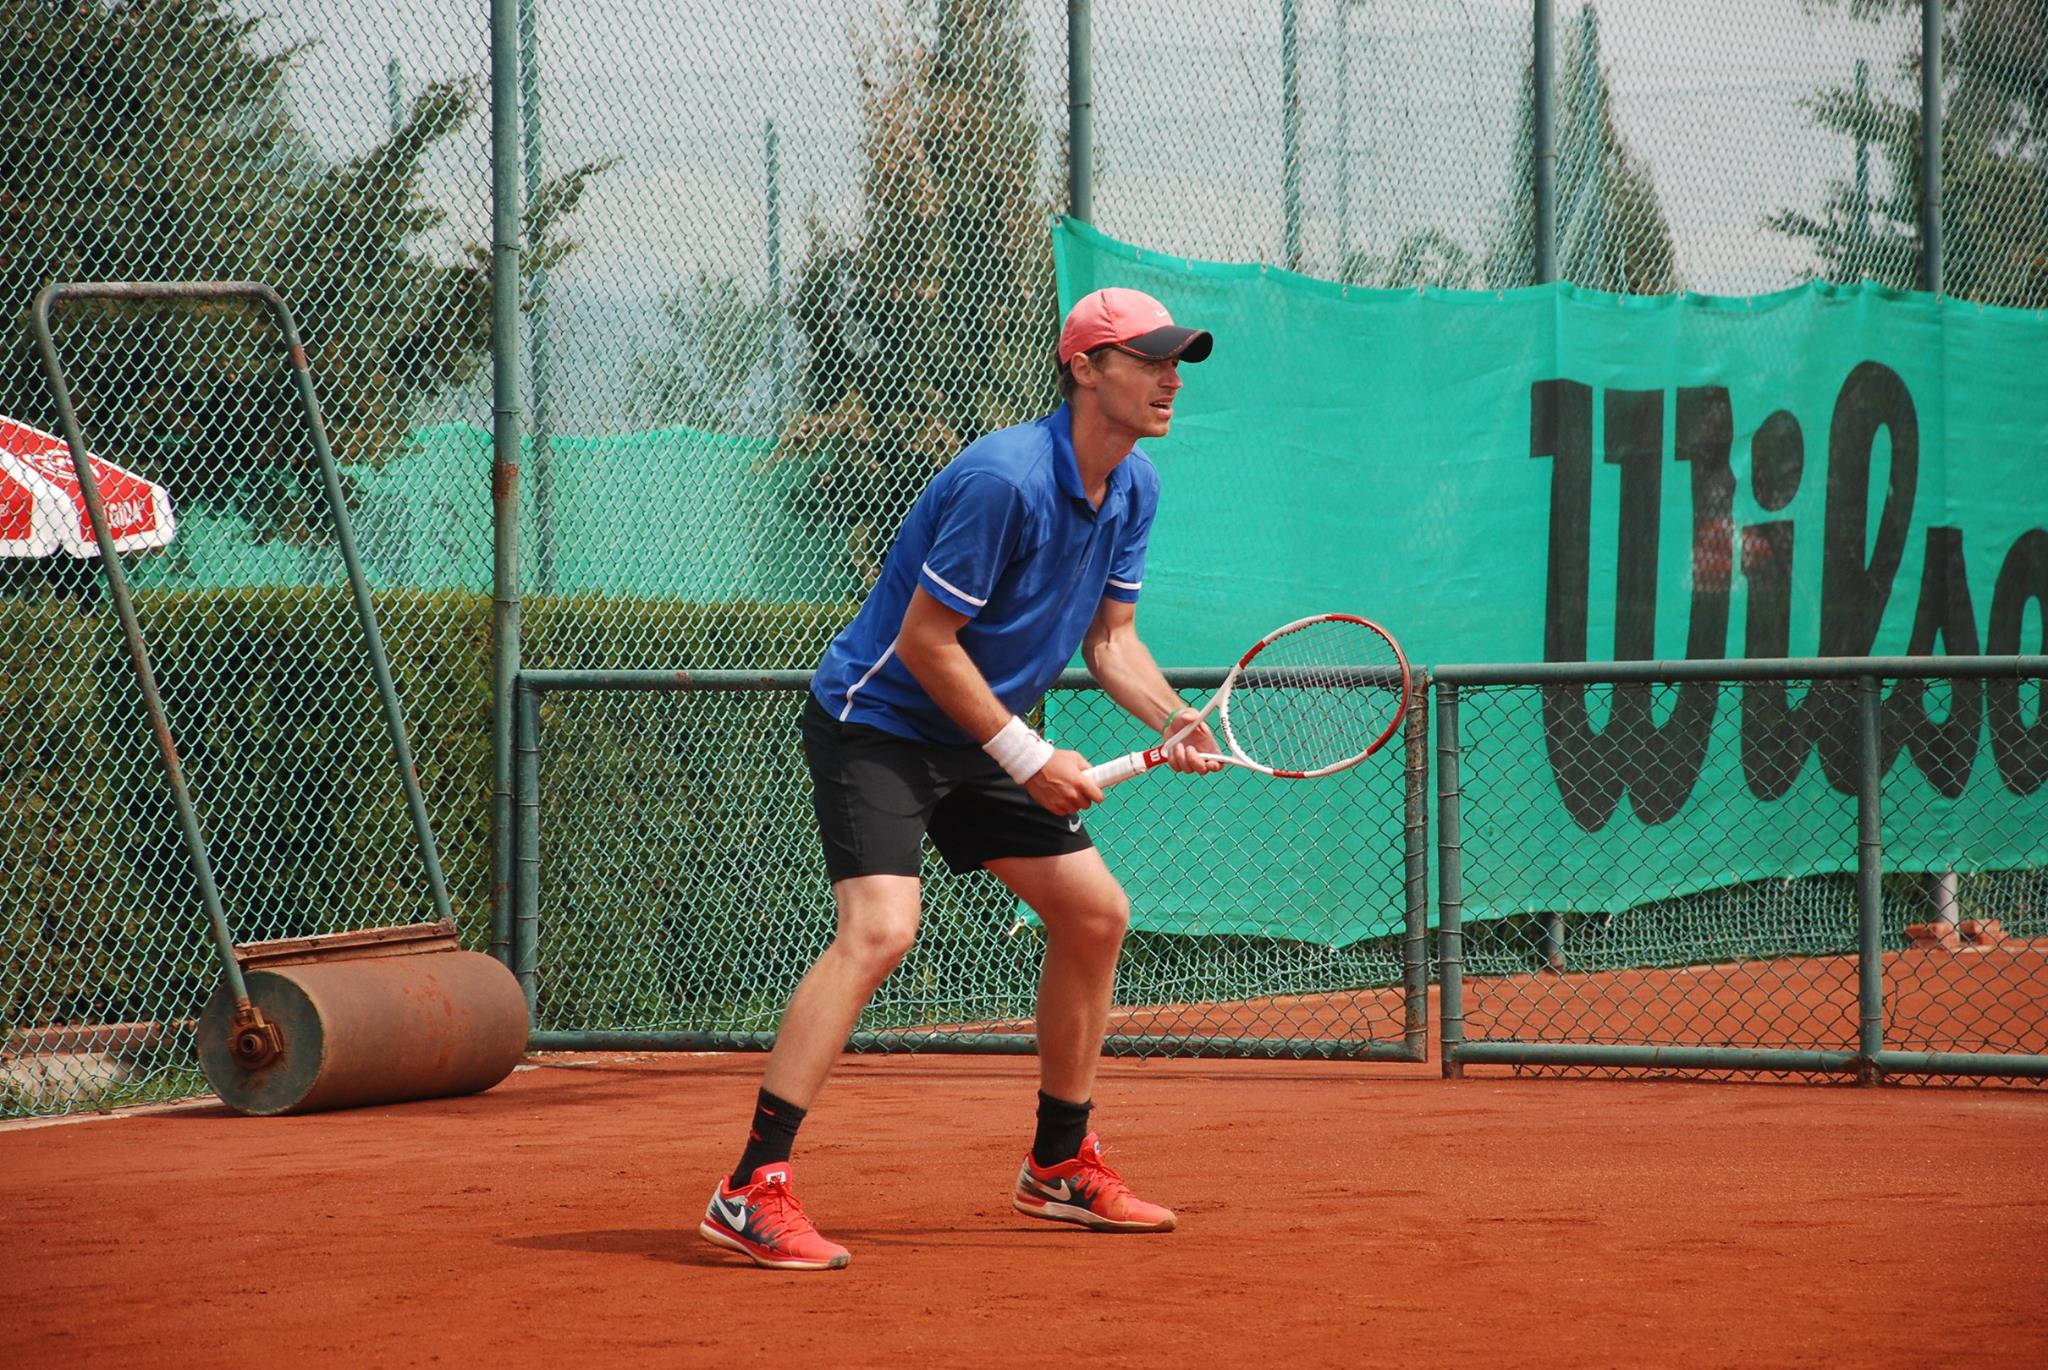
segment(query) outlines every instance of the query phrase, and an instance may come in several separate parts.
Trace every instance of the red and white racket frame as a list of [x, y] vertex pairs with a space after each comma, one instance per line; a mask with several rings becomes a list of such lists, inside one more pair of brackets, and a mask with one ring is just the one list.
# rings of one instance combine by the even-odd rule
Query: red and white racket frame
[[[1411, 685], [1410, 667], [1397, 640], [1383, 626], [1357, 615], [1326, 612], [1301, 618], [1273, 629], [1246, 651], [1226, 676], [1220, 687], [1197, 715], [1155, 746], [1090, 767], [1087, 775], [1105, 789], [1165, 763], [1169, 749], [1214, 712], [1218, 717], [1220, 733], [1229, 754], [1201, 753], [1204, 758], [1282, 779], [1315, 779], [1351, 769], [1379, 750], [1398, 731], [1407, 710]], [[1229, 695], [1249, 664], [1268, 646], [1284, 637], [1317, 624], [1332, 621], [1360, 625], [1378, 634], [1391, 649], [1400, 674], [1400, 690], [1396, 710], [1385, 728], [1366, 749], [1346, 759], [1311, 770], [1274, 769], [1250, 758], [1242, 751], [1232, 733], [1228, 709]]]

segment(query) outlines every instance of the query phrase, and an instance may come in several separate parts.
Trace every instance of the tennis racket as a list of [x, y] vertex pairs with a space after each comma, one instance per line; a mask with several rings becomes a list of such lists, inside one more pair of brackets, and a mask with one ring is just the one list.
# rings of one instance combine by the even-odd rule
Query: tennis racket
[[1214, 712], [1227, 754], [1202, 753], [1206, 758], [1278, 778], [1310, 779], [1347, 771], [1381, 748], [1398, 730], [1407, 706], [1410, 678], [1406, 659], [1392, 635], [1372, 621], [1349, 614], [1318, 614], [1286, 624], [1265, 635], [1243, 655], [1199, 714], [1155, 746], [1091, 767], [1087, 775], [1105, 789], [1164, 763], [1168, 750]]

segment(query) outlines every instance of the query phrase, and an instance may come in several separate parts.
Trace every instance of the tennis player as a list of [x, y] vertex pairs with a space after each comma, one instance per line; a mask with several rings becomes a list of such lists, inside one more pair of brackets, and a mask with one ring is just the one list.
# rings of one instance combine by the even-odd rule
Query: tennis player
[[[793, 992], [767, 1065], [743, 1155], [712, 1196], [699, 1233], [772, 1269], [844, 1268], [850, 1252], [819, 1234], [793, 1193], [790, 1157], [795, 1135], [869, 999], [911, 947], [920, 917], [921, 840], [927, 836], [953, 872], [987, 869], [1041, 917], [1047, 934], [1035, 1017], [1040, 1077], [1036, 1132], [1017, 1179], [1012, 1205], [1022, 1214], [1112, 1232], [1169, 1232], [1177, 1220], [1170, 1210], [1138, 1198], [1106, 1163], [1088, 1118], [1129, 901], [1084, 831], [1080, 812], [1104, 798], [1079, 752], [1056, 749], [1023, 721], [1078, 649], [1092, 675], [1118, 704], [1162, 735], [1190, 710], [1166, 681], [1134, 626], [1160, 478], [1137, 441], [1168, 433], [1183, 363], [1209, 356], [1211, 334], [1176, 325], [1160, 302], [1134, 289], [1108, 288], [1083, 297], [1066, 317], [1056, 348], [1063, 405], [1050, 415], [976, 440], [933, 479], [906, 516], [875, 587], [850, 625], [831, 643], [813, 677], [800, 729], [837, 913], [837, 936]], [[1201, 774], [1221, 768], [1198, 754], [1219, 749], [1205, 724], [1172, 748], [1172, 768]]]

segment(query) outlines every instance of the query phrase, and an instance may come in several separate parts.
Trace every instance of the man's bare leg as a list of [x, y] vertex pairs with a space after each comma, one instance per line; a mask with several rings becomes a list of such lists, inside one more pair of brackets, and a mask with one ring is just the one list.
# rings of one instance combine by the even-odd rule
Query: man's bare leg
[[780, 1270], [824, 1270], [845, 1268], [851, 1253], [820, 1235], [792, 1193], [788, 1160], [798, 1126], [837, 1060], [862, 1009], [910, 947], [919, 921], [919, 882], [915, 877], [867, 876], [839, 881], [834, 887], [838, 926], [833, 942], [809, 970], [789, 1000], [764, 1077], [747, 1144], [735, 1173], [716, 1190], [698, 1232], [714, 1244], [747, 1256], [757, 1264]]
[[913, 943], [919, 922], [919, 878], [876, 874], [845, 879], [833, 885], [838, 928], [833, 942], [812, 966], [790, 997], [763, 1077], [762, 1088], [800, 1108], [808, 1109], [840, 1056], [860, 1014], [884, 979], [896, 968]]
[[1038, 993], [1037, 1032], [1042, 1090], [1052, 1097], [1082, 1104], [1090, 1099], [1104, 1039], [1117, 959], [1128, 922], [1128, 897], [1095, 848], [1049, 857], [1011, 857], [987, 862], [987, 868], [1042, 918], [1048, 937]]
[[1053, 857], [1009, 858], [988, 863], [988, 868], [1041, 916], [1047, 930], [1047, 948], [1040, 979], [1037, 1026], [1041, 1083], [1039, 1134], [1018, 1179], [1012, 1205], [1025, 1215], [1109, 1231], [1166, 1232], [1178, 1224], [1172, 1211], [1137, 1198], [1087, 1141], [1087, 1117], [1105, 1034], [1117, 959], [1130, 916], [1127, 897], [1096, 851], [1089, 849]]

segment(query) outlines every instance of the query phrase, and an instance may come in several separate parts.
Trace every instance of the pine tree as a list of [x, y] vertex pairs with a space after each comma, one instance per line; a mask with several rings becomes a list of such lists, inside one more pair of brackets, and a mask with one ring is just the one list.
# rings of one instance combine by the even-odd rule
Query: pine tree
[[682, 425], [710, 432], [752, 435], [776, 430], [780, 397], [775, 392], [773, 358], [780, 322], [774, 303], [753, 293], [740, 278], [704, 271], [682, 288], [664, 293], [660, 303], [667, 334], [654, 350], [636, 359], [633, 404], [636, 421], [653, 426]]
[[[1679, 288], [1672, 231], [1662, 210], [1647, 164], [1627, 146], [1613, 117], [1609, 84], [1602, 62], [1596, 10], [1589, 4], [1561, 32], [1558, 47], [1565, 54], [1555, 81], [1556, 205], [1556, 266], [1560, 280], [1622, 294], [1662, 294]], [[1503, 240], [1489, 254], [1484, 274], [1487, 286], [1498, 288], [1528, 285], [1536, 279], [1535, 217], [1528, 207], [1533, 182], [1525, 170], [1518, 179], [1518, 201]], [[1534, 141], [1533, 76], [1526, 76], [1515, 147], [1525, 166]]]
[[[419, 191], [424, 159], [472, 121], [480, 102], [476, 77], [429, 86], [384, 141], [345, 161], [326, 159], [297, 126], [283, 85], [298, 50], [256, 51], [257, 19], [240, 18], [226, 0], [0, 0], [0, 262], [0, 299], [7, 303], [10, 336], [0, 347], [0, 412], [54, 429], [54, 408], [27, 337], [26, 313], [37, 290], [53, 280], [259, 279], [274, 285], [296, 312], [339, 460], [375, 466], [406, 439], [424, 402], [475, 376], [489, 352], [489, 256], [481, 245], [438, 256], [418, 244], [445, 218]], [[86, 406], [85, 427], [96, 448], [164, 480], [175, 498], [246, 513], [259, 536], [304, 537], [315, 525], [304, 432], [267, 331], [194, 320], [140, 326], [131, 310], [115, 318], [76, 307], [60, 321], [60, 346]], [[528, 269], [557, 263], [574, 246], [556, 231], [600, 166], [591, 164], [546, 184], [533, 200]]]
[[[1943, 290], [1979, 302], [2038, 308], [2048, 303], [2048, 0], [1950, 0], [1946, 7], [1943, 53], [1944, 111], [1942, 142]], [[1815, 123], [1878, 153], [1888, 171], [1888, 186], [1873, 197], [1861, 168], [1831, 182], [1819, 214], [1783, 210], [1768, 220], [1773, 230], [1810, 243], [1829, 279], [1868, 279], [1907, 289], [1922, 284], [1920, 205], [1922, 195], [1919, 0], [1848, 0], [1850, 15], [1873, 22], [1912, 22], [1914, 39], [1897, 72], [1899, 95], [1859, 87], [1827, 89], [1806, 102]]]
[[851, 241], [840, 242], [815, 221], [792, 301], [792, 319], [805, 344], [797, 411], [785, 427], [777, 459], [804, 462], [811, 472], [797, 499], [799, 517], [830, 532], [858, 584], [871, 583], [900, 518], [929, 477], [973, 438], [1044, 412], [1056, 401], [1051, 357], [1058, 311], [1047, 226], [1051, 203], [1039, 169], [1041, 131], [1028, 103], [1026, 34], [1016, 0], [939, 0], [935, 12], [920, 9], [856, 47], [856, 63], [863, 85], [864, 222]]

